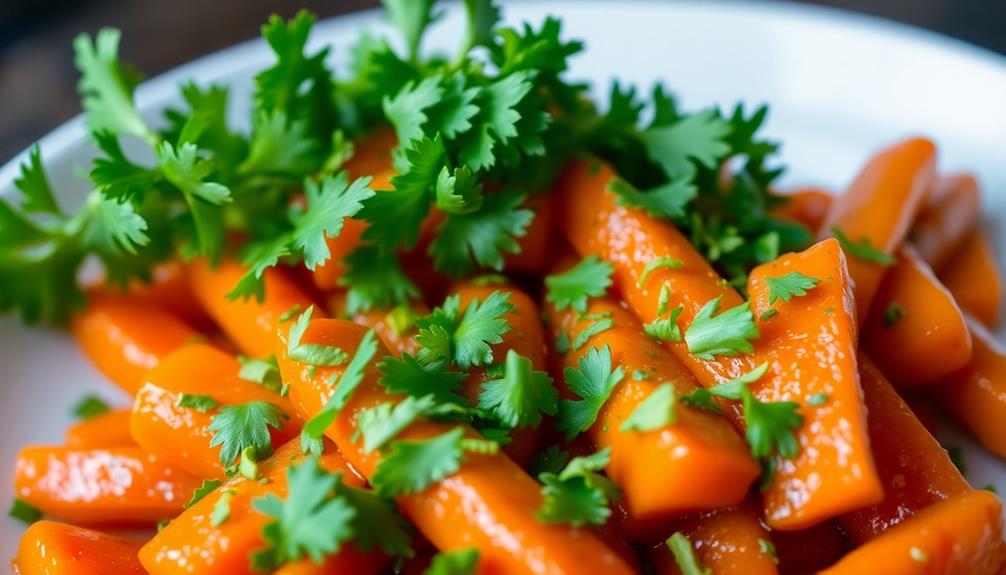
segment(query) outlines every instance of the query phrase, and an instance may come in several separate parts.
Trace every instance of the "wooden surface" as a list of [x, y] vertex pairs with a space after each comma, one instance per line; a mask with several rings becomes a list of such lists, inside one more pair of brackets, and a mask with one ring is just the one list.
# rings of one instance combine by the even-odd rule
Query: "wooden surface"
[[[122, 56], [149, 77], [202, 55], [257, 36], [260, 25], [272, 13], [290, 16], [303, 6], [322, 18], [378, 5], [375, 0], [0, 0], [0, 164], [79, 111], [79, 102], [75, 90], [77, 75], [72, 63], [72, 38], [81, 31], [92, 33], [104, 25], [123, 29]], [[869, 13], [940, 31], [1006, 54], [1006, 0], [810, 0], [815, 3]]]

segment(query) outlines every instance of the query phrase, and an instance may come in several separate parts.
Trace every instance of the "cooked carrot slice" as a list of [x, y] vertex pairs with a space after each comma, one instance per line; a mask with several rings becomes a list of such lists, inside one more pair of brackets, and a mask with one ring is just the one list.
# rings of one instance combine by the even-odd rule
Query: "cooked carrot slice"
[[880, 285], [863, 331], [863, 346], [892, 383], [900, 387], [929, 384], [966, 365], [970, 359], [972, 350], [972, 339], [961, 311], [953, 297], [915, 250], [909, 245], [899, 250], [899, 263], [889, 270]]
[[178, 514], [201, 482], [195, 477], [136, 447], [112, 447], [100, 449], [81, 449], [39, 446], [23, 448], [18, 455], [15, 468], [15, 491], [18, 497], [47, 514], [72, 522], [91, 525], [106, 524], [151, 524]]
[[847, 551], [849, 544], [834, 522], [828, 521], [803, 530], [795, 531], [773, 531], [771, 535], [776, 551], [780, 572], [797, 574], [815, 573], [837, 562]]
[[948, 376], [931, 389], [941, 405], [986, 448], [1002, 457], [1006, 457], [1006, 381], [1006, 350], [992, 333], [973, 317], [968, 317], [968, 325], [974, 338], [974, 350], [972, 358], [968, 365]]
[[977, 179], [972, 174], [951, 174], [937, 178], [935, 185], [925, 206], [922, 210], [912, 228], [911, 239], [923, 260], [934, 268], [940, 267], [962, 244], [978, 222], [980, 211], [980, 193]]
[[[502, 453], [493, 455], [467, 454], [458, 472], [418, 493], [398, 497], [399, 505], [424, 536], [440, 549], [474, 547], [479, 549], [479, 573], [588, 573], [600, 571], [611, 574], [633, 573], [631, 569], [595, 535], [587, 530], [540, 522], [534, 517], [542, 502], [540, 485]], [[373, 360], [365, 371], [364, 378], [327, 432], [350, 463], [367, 477], [373, 476], [381, 456], [379, 452], [365, 453], [361, 442], [352, 440], [357, 428], [355, 415], [362, 410], [396, 398], [388, 394], [378, 382], [379, 373]], [[287, 358], [282, 345], [278, 352], [284, 381], [290, 385], [290, 398], [302, 416], [309, 417], [319, 412], [333, 391], [326, 378], [344, 368], [319, 367], [315, 369]], [[357, 348], [367, 329], [349, 321], [320, 319], [312, 321], [301, 341], [336, 346], [350, 353]], [[442, 424], [420, 420], [398, 436], [404, 439], [421, 439], [439, 435], [450, 428]], [[376, 357], [385, 355], [387, 350], [379, 349]], [[475, 431], [467, 428], [466, 433], [476, 437]]]
[[[576, 368], [578, 360], [592, 348], [610, 347], [613, 365], [620, 365], [625, 374], [600, 412], [596, 422], [586, 433], [598, 448], [611, 448], [611, 460], [606, 470], [609, 477], [623, 489], [623, 502], [633, 522], [648, 526], [645, 533], [631, 533], [635, 539], [662, 534], [668, 518], [682, 513], [736, 505], [746, 498], [749, 487], [760, 472], [740, 434], [723, 417], [687, 406], [678, 401], [675, 406], [676, 422], [648, 432], [624, 431], [620, 429], [638, 405], [663, 384], [670, 384], [676, 397], [687, 395], [699, 387], [695, 379], [666, 348], [645, 334], [638, 318], [611, 299], [593, 299], [586, 309], [587, 315], [609, 317], [615, 325], [587, 339], [579, 349], [562, 354], [564, 366]], [[580, 313], [569, 308], [559, 312], [551, 305], [547, 307], [550, 326], [555, 334], [575, 334], [589, 325], [589, 321], [580, 321]]]
[[[803, 529], [841, 513], [879, 502], [884, 495], [871, 455], [865, 411], [862, 404], [856, 358], [857, 328], [852, 296], [852, 287], [841, 248], [836, 240], [825, 240], [800, 253], [788, 254], [754, 269], [750, 276], [748, 287], [752, 309], [761, 335], [755, 343], [755, 358], [758, 363], [767, 362], [769, 371], [750, 388], [763, 401], [793, 401], [800, 404], [805, 423], [794, 431], [801, 449], [793, 458], [778, 459], [772, 481], [763, 491], [766, 520], [772, 528], [782, 530]], [[789, 274], [801, 274], [818, 282], [804, 294], [773, 300], [778, 294], [772, 283]], [[768, 317], [769, 309], [778, 312]]]
[[17, 557], [12, 563], [17, 575], [102, 575], [112, 573], [116, 575], [146, 575], [136, 554], [143, 543], [110, 535], [101, 532], [51, 521], [39, 521], [28, 528], [21, 539]]
[[786, 202], [773, 209], [771, 214], [778, 218], [800, 223], [807, 227], [812, 234], [816, 234], [823, 223], [834, 200], [834, 196], [825, 189], [813, 187], [797, 189], [782, 195]]
[[213, 328], [213, 321], [200, 304], [193, 291], [188, 276], [189, 271], [187, 266], [181, 262], [173, 260], [155, 266], [151, 271], [150, 283], [135, 282], [129, 285], [129, 293], [132, 298], [147, 304], [160, 307], [201, 331], [207, 331]]
[[865, 573], [881, 573], [893, 575], [992, 575], [997, 573], [1006, 559], [1006, 551], [1002, 539], [1002, 505], [996, 496], [986, 491], [977, 491], [972, 493], [959, 495], [925, 509], [896, 527], [851, 552], [836, 564], [821, 573], [828, 575], [861, 575]]
[[[150, 575], [179, 575], [196, 573], [200, 575], [251, 575], [257, 572], [252, 569], [249, 554], [263, 546], [262, 530], [269, 518], [253, 508], [253, 500], [271, 494], [284, 498], [288, 490], [286, 469], [305, 459], [296, 440], [281, 447], [268, 459], [259, 463], [259, 473], [268, 481], [250, 480], [237, 476], [201, 499], [170, 522], [139, 552], [140, 560]], [[348, 544], [326, 560], [323, 571], [291, 565], [288, 571], [278, 571], [287, 575], [297, 574], [348, 573], [363, 575], [377, 573], [388, 560], [379, 551], [363, 552]], [[319, 459], [320, 466], [332, 472], [342, 472], [343, 481], [351, 487], [362, 487], [362, 483], [339, 454], [330, 446]], [[226, 491], [231, 491], [228, 517], [223, 523], [213, 525], [214, 508]]]
[[929, 506], [950, 497], [970, 492], [971, 488], [937, 441], [918, 420], [909, 407], [871, 361], [861, 354], [859, 358], [860, 366], [860, 379], [867, 411], [871, 445], [877, 470], [884, 488], [884, 499], [878, 504], [843, 515], [837, 521], [854, 543], [862, 543], [884, 532]]
[[960, 306], [972, 314], [986, 326], [994, 328], [998, 325], [1001, 312], [1003, 293], [1003, 281], [995, 250], [992, 247], [986, 234], [978, 228], [965, 240], [963, 244], [942, 267], [937, 270], [939, 278], [953, 295]]
[[[833, 230], [837, 228], [852, 242], [868, 241], [870, 246], [892, 256], [906, 237], [916, 216], [924, 204], [935, 179], [936, 149], [934, 143], [922, 138], [912, 138], [889, 147], [875, 154], [859, 173], [845, 193], [837, 197], [830, 210], [824, 226], [819, 235], [822, 239], [834, 236]], [[847, 263], [855, 285], [854, 289], [860, 322], [864, 321], [871, 307], [874, 295], [886, 270], [881, 264], [850, 256]]]
[[254, 298], [231, 300], [227, 296], [236, 286], [246, 271], [244, 266], [232, 261], [225, 261], [213, 269], [205, 261], [196, 261], [191, 268], [190, 278], [194, 290], [201, 303], [223, 331], [245, 353], [254, 357], [265, 357], [273, 353], [276, 343], [276, 331], [289, 316], [305, 310], [316, 302], [292, 279], [285, 269], [271, 268], [264, 273], [265, 297], [261, 302]]
[[198, 344], [188, 346], [165, 358], [159, 366], [149, 372], [145, 383], [137, 393], [130, 422], [131, 432], [137, 443], [163, 461], [177, 466], [202, 479], [223, 479], [226, 474], [220, 455], [221, 446], [209, 447], [212, 435], [208, 428], [215, 410], [203, 411], [178, 405], [182, 395], [205, 395], [221, 406], [234, 405], [257, 401], [269, 402], [278, 406], [291, 417], [283, 422], [283, 429], [269, 428], [274, 446], [282, 445], [299, 434], [301, 423], [288, 399], [258, 383], [241, 379], [239, 373], [241, 366], [234, 357], [209, 345]]
[[136, 443], [131, 434], [129, 424], [131, 409], [116, 409], [75, 423], [68, 428], [65, 435], [65, 446], [80, 449], [128, 446], [135, 446]]
[[422, 317], [429, 313], [429, 308], [421, 302], [415, 302], [390, 310], [378, 310], [360, 311], [348, 317], [346, 306], [346, 292], [339, 291], [334, 293], [328, 298], [329, 310], [332, 317], [346, 317], [358, 324], [373, 328], [380, 339], [393, 355], [399, 356], [404, 353], [415, 354], [420, 347], [415, 338], [418, 332], [418, 327], [414, 322], [415, 318]]
[[554, 230], [553, 224], [554, 212], [554, 200], [552, 194], [539, 194], [528, 197], [523, 207], [532, 210], [535, 214], [534, 218], [528, 226], [525, 235], [516, 239], [520, 248], [518, 252], [505, 254], [504, 267], [507, 273], [518, 275], [541, 275], [546, 271], [551, 259], [550, 246]]
[[84, 352], [101, 372], [114, 383], [129, 393], [135, 393], [141, 384], [147, 371], [168, 354], [190, 342], [200, 338], [200, 334], [187, 324], [163, 309], [145, 304], [126, 295], [117, 294], [107, 290], [96, 290], [89, 293], [87, 307], [73, 318], [72, 325], [73, 335]]

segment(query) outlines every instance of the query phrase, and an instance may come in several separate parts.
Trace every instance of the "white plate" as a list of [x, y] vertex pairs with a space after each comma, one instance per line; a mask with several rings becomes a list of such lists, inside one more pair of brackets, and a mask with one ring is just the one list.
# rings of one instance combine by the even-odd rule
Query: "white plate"
[[[647, 86], [659, 79], [676, 91], [688, 108], [741, 101], [772, 104], [769, 132], [784, 141], [783, 158], [790, 167], [787, 183], [818, 183], [840, 190], [873, 149], [910, 134], [925, 133], [941, 144], [941, 168], [974, 170], [984, 183], [987, 220], [1006, 222], [1006, 59], [945, 37], [882, 21], [831, 10], [796, 5], [719, 2], [534, 2], [513, 2], [504, 7], [507, 22], [540, 22], [546, 14], [561, 15], [566, 36], [586, 39], [588, 51], [574, 60], [571, 76], [596, 81], [601, 97], [614, 76]], [[69, 420], [68, 408], [88, 390], [125, 404], [127, 399], [95, 372], [63, 332], [22, 328], [15, 318], [0, 319], [0, 462], [0, 502], [5, 505], [12, 493], [11, 468], [18, 447], [28, 443], [58, 443]], [[231, 85], [233, 121], [246, 123], [252, 73], [272, 60], [264, 43], [255, 40], [190, 63], [141, 85], [137, 97], [142, 109], [153, 119], [166, 104], [174, 103], [177, 83], [185, 79]], [[76, 118], [42, 139], [42, 152], [54, 184], [67, 202], [88, 190], [79, 175], [91, 157], [81, 118]], [[348, 46], [363, 28], [385, 29], [375, 11], [321, 22], [312, 37], [313, 44], [333, 43], [335, 65], [345, 63]], [[946, 440], [964, 447], [974, 485], [999, 482], [1006, 489], [1006, 466], [949, 429]], [[463, 24], [458, 6], [453, 6], [428, 41], [431, 47], [453, 49]], [[0, 559], [13, 555], [22, 527], [11, 519], [0, 519]], [[9, 194], [20, 157], [0, 168], [0, 194]], [[1006, 236], [993, 225], [1000, 258], [1006, 251]]]

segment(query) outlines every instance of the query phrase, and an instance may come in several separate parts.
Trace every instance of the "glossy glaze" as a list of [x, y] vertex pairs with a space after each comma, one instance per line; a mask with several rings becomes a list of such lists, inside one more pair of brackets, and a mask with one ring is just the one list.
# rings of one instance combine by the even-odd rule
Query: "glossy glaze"
[[21, 539], [17, 557], [13, 562], [17, 575], [146, 575], [136, 554], [143, 542], [109, 535], [101, 532], [51, 521], [40, 521], [28, 527]]
[[984, 230], [976, 229], [967, 237], [962, 245], [944, 265], [937, 270], [938, 277], [952, 294], [959, 305], [973, 315], [989, 328], [998, 327], [1001, 314], [1004, 289], [1002, 276], [997, 257]]
[[[669, 533], [679, 531], [688, 537], [701, 564], [715, 575], [739, 574], [748, 575], [775, 575], [779, 571], [773, 557], [763, 551], [759, 540], [772, 541], [769, 532], [761, 522], [753, 505], [743, 505], [699, 514], [682, 520], [669, 529]], [[659, 575], [681, 575], [676, 562], [666, 545], [659, 545], [649, 553]]]
[[938, 177], [929, 198], [913, 225], [911, 239], [919, 254], [924, 261], [934, 268], [941, 266], [961, 245], [978, 223], [981, 205], [980, 191], [977, 179], [972, 174], [950, 174]]
[[135, 446], [136, 443], [131, 434], [129, 423], [132, 410], [127, 409], [114, 409], [103, 414], [80, 421], [68, 427], [65, 434], [64, 445], [68, 447], [79, 448], [96, 448], [126, 446]]

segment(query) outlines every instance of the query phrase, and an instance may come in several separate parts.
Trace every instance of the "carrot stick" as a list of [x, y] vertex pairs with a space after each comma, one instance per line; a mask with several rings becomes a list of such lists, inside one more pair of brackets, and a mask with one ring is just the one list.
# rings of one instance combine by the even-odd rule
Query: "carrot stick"
[[[165, 358], [159, 366], [149, 372], [145, 384], [137, 393], [130, 421], [131, 433], [138, 444], [161, 460], [177, 466], [202, 479], [223, 479], [226, 475], [225, 466], [220, 459], [221, 446], [210, 447], [212, 434], [208, 429], [216, 409], [203, 411], [179, 405], [182, 395], [206, 395], [221, 406], [234, 405], [255, 401], [270, 402], [280, 407], [284, 413], [292, 415], [294, 410], [288, 399], [261, 384], [239, 378], [240, 364], [234, 357], [209, 345], [198, 344], [189, 346]], [[270, 428], [273, 445], [278, 446], [297, 436], [301, 426], [300, 419], [293, 417], [284, 421], [282, 430]]]
[[346, 292], [340, 291], [332, 294], [328, 299], [328, 306], [330, 314], [334, 317], [345, 317], [354, 322], [374, 329], [378, 337], [393, 355], [400, 356], [404, 353], [415, 354], [420, 347], [415, 338], [418, 332], [418, 328], [414, 322], [416, 318], [426, 316], [429, 312], [429, 308], [421, 302], [415, 302], [388, 310], [379, 310], [359, 311], [351, 316], [347, 316], [346, 301]]
[[849, 545], [845, 538], [834, 523], [830, 521], [799, 531], [773, 531], [771, 535], [779, 562], [779, 568], [782, 573], [815, 573], [837, 562], [846, 552]]
[[992, 333], [973, 317], [968, 317], [968, 325], [974, 338], [974, 351], [970, 364], [949, 375], [931, 389], [943, 407], [987, 449], [1006, 458], [1006, 429], [1003, 425], [1006, 415], [1006, 350]]
[[906, 245], [899, 252], [899, 263], [888, 271], [878, 290], [863, 331], [863, 346], [892, 383], [899, 387], [916, 386], [931, 383], [966, 365], [970, 359], [972, 351], [972, 340], [963, 315], [955, 300], [912, 246]]
[[[547, 369], [547, 352], [538, 306], [524, 291], [512, 285], [477, 285], [471, 282], [462, 282], [453, 288], [452, 293], [460, 297], [462, 310], [475, 299], [484, 301], [497, 291], [510, 293], [509, 302], [515, 310], [504, 317], [511, 325], [510, 330], [503, 334], [503, 341], [492, 346], [493, 358], [500, 363], [511, 349], [530, 360], [534, 370], [543, 371]], [[518, 465], [525, 467], [535, 455], [540, 441], [540, 430], [536, 427], [518, 427], [511, 432], [511, 442], [503, 447], [503, 451]], [[488, 379], [484, 369], [476, 366], [469, 371], [469, 376], [458, 391], [476, 406], [483, 382]]]
[[963, 243], [978, 222], [980, 211], [980, 193], [978, 183], [974, 176], [969, 174], [954, 174], [938, 177], [929, 199], [913, 226], [911, 234], [912, 241], [923, 260], [933, 267], [940, 267]]
[[[613, 365], [620, 365], [626, 374], [600, 412], [597, 421], [586, 433], [598, 448], [611, 448], [611, 461], [606, 469], [608, 476], [623, 489], [623, 503], [633, 522], [649, 526], [648, 533], [630, 533], [634, 539], [666, 535], [666, 518], [683, 513], [735, 505], [744, 500], [752, 483], [759, 474], [759, 467], [752, 458], [744, 441], [723, 417], [679, 403], [675, 403], [676, 423], [646, 432], [622, 431], [621, 426], [639, 404], [664, 383], [671, 383], [676, 398], [687, 395], [699, 387], [694, 377], [660, 344], [645, 334], [638, 319], [611, 299], [593, 299], [587, 307], [587, 314], [609, 316], [615, 326], [590, 337], [580, 349], [562, 354], [564, 366], [573, 368], [591, 348], [610, 347]], [[580, 322], [580, 313], [570, 308], [558, 311], [550, 304], [547, 308], [550, 327], [555, 335], [580, 332], [589, 322]]]
[[150, 283], [135, 282], [129, 285], [129, 295], [138, 301], [155, 306], [160, 307], [201, 331], [212, 330], [213, 322], [196, 298], [188, 278], [188, 266], [178, 261], [172, 260], [155, 266], [152, 270]]
[[127, 296], [103, 290], [96, 290], [89, 293], [87, 307], [73, 318], [71, 327], [73, 335], [84, 352], [100, 371], [114, 383], [130, 394], [135, 393], [140, 386], [147, 371], [169, 353], [200, 337], [198, 332], [168, 312], [142, 303]]
[[23, 448], [18, 455], [15, 467], [15, 490], [18, 497], [47, 514], [72, 522], [91, 525], [108, 524], [151, 524], [178, 514], [200, 483], [198, 479], [137, 447], [112, 447], [101, 449], [81, 449], [39, 446]]
[[[536, 521], [535, 515], [542, 502], [539, 484], [503, 454], [488, 455], [468, 454], [458, 472], [419, 493], [398, 497], [399, 505], [423, 535], [441, 550], [475, 546], [479, 551], [479, 573], [588, 573], [600, 571], [611, 574], [633, 573], [626, 565], [590, 531]], [[373, 476], [381, 456], [379, 452], [365, 453], [361, 442], [355, 442], [356, 414], [362, 410], [393, 399], [377, 381], [379, 375], [373, 360], [368, 366], [362, 381], [326, 432], [350, 463], [367, 477]], [[285, 357], [285, 345], [279, 349], [280, 366], [284, 381], [290, 385], [290, 397], [299, 413], [306, 418], [318, 413], [333, 391], [326, 379], [344, 368], [313, 368]], [[311, 323], [301, 341], [335, 346], [352, 353], [365, 335], [366, 328], [348, 321], [318, 319]], [[446, 425], [420, 420], [398, 436], [404, 439], [419, 439], [437, 436], [448, 430]], [[388, 353], [379, 348], [377, 358]], [[466, 429], [466, 433], [475, 436], [474, 430]]]
[[[773, 575], [779, 572], [775, 561], [762, 542], [771, 543], [771, 536], [750, 504], [706, 512], [681, 520], [668, 530], [668, 534], [681, 531], [690, 541], [696, 556], [704, 568], [711, 570], [713, 575], [729, 575], [739, 573], [747, 575]], [[681, 572], [673, 555], [664, 543], [651, 550], [650, 555], [658, 575], [680, 575]]]
[[977, 491], [969, 494], [958, 495], [922, 511], [886, 533], [851, 552], [831, 568], [821, 571], [822, 575], [860, 575], [864, 573], [881, 573], [895, 575], [995, 575], [1003, 564], [1006, 554], [1002, 539], [1002, 506], [996, 496], [987, 491]]
[[225, 261], [213, 269], [205, 261], [196, 261], [191, 268], [190, 279], [197, 298], [227, 336], [245, 353], [254, 357], [264, 357], [272, 354], [276, 344], [276, 333], [286, 316], [298, 310], [303, 311], [315, 303], [307, 293], [282, 269], [270, 268], [263, 275], [265, 286], [265, 298], [261, 303], [254, 298], [231, 300], [227, 297], [245, 273], [245, 267], [233, 261]]
[[1001, 312], [1003, 293], [1003, 281], [996, 253], [984, 232], [977, 228], [944, 265], [937, 270], [939, 278], [953, 295], [960, 306], [972, 314], [985, 325], [992, 328], [997, 327]]
[[772, 210], [772, 215], [778, 218], [800, 223], [807, 227], [812, 234], [816, 234], [821, 227], [834, 200], [834, 196], [825, 189], [813, 187], [797, 189], [782, 195], [787, 201]]
[[[906, 237], [913, 221], [924, 204], [935, 177], [936, 148], [932, 142], [922, 138], [912, 138], [886, 148], [873, 156], [843, 195], [838, 196], [832, 206], [819, 237], [823, 239], [834, 236], [833, 230], [837, 228], [854, 243], [866, 239], [872, 247], [890, 255], [894, 253]], [[850, 256], [848, 262], [849, 272], [855, 282], [856, 302], [861, 324], [870, 310], [874, 295], [886, 270], [883, 265]]]
[[17, 575], [101, 575], [111, 573], [118, 575], [146, 575], [136, 555], [142, 542], [117, 537], [100, 532], [51, 521], [40, 521], [31, 525], [22, 536], [17, 557], [12, 563]]
[[927, 507], [950, 497], [971, 492], [971, 488], [937, 441], [924, 427], [875, 365], [862, 353], [859, 358], [860, 366], [860, 379], [868, 415], [870, 439], [877, 471], [884, 488], [884, 500], [878, 504], [845, 514], [838, 519], [838, 523], [854, 543], [860, 544], [884, 532]]
[[536, 214], [527, 229], [525, 235], [517, 239], [520, 250], [516, 253], [507, 253], [504, 258], [504, 269], [510, 274], [531, 276], [544, 274], [550, 262], [550, 245], [553, 234], [554, 202], [552, 194], [540, 194], [530, 196], [523, 206]]
[[136, 442], [131, 435], [129, 422], [131, 414], [131, 409], [116, 409], [78, 422], [70, 426], [65, 433], [65, 446], [77, 449], [136, 446]]
[[[166, 525], [157, 535], [140, 550], [139, 559], [150, 575], [179, 575], [196, 573], [200, 575], [251, 575], [256, 572], [252, 569], [249, 554], [263, 546], [262, 530], [269, 518], [252, 507], [253, 501], [268, 494], [285, 497], [287, 490], [287, 468], [305, 460], [296, 440], [281, 447], [269, 458], [259, 464], [259, 472], [268, 481], [250, 480], [237, 475], [219, 488], [204, 497]], [[306, 573], [351, 573], [355, 575], [376, 574], [388, 560], [379, 551], [363, 552], [348, 544], [326, 560], [325, 571], [306, 571]], [[319, 458], [320, 465], [327, 470], [342, 473], [343, 482], [350, 487], [362, 487], [362, 481], [358, 479], [343, 458], [332, 448]], [[214, 508], [226, 491], [231, 491], [228, 517], [223, 523], [213, 525]], [[293, 570], [278, 573], [305, 573], [289, 567]]]
[[[794, 431], [801, 449], [793, 458], [778, 459], [771, 481], [763, 491], [766, 520], [773, 529], [784, 530], [804, 529], [841, 513], [879, 502], [883, 494], [870, 450], [865, 411], [862, 404], [856, 358], [857, 329], [850, 282], [842, 250], [836, 240], [825, 240], [800, 253], [788, 254], [752, 270], [748, 286], [752, 309], [761, 334], [754, 347], [757, 363], [768, 362], [768, 372], [750, 388], [763, 401], [793, 401], [800, 404], [805, 423]], [[796, 272], [819, 282], [803, 295], [772, 301], [775, 294], [770, 283]], [[770, 309], [778, 313], [769, 317]]]

